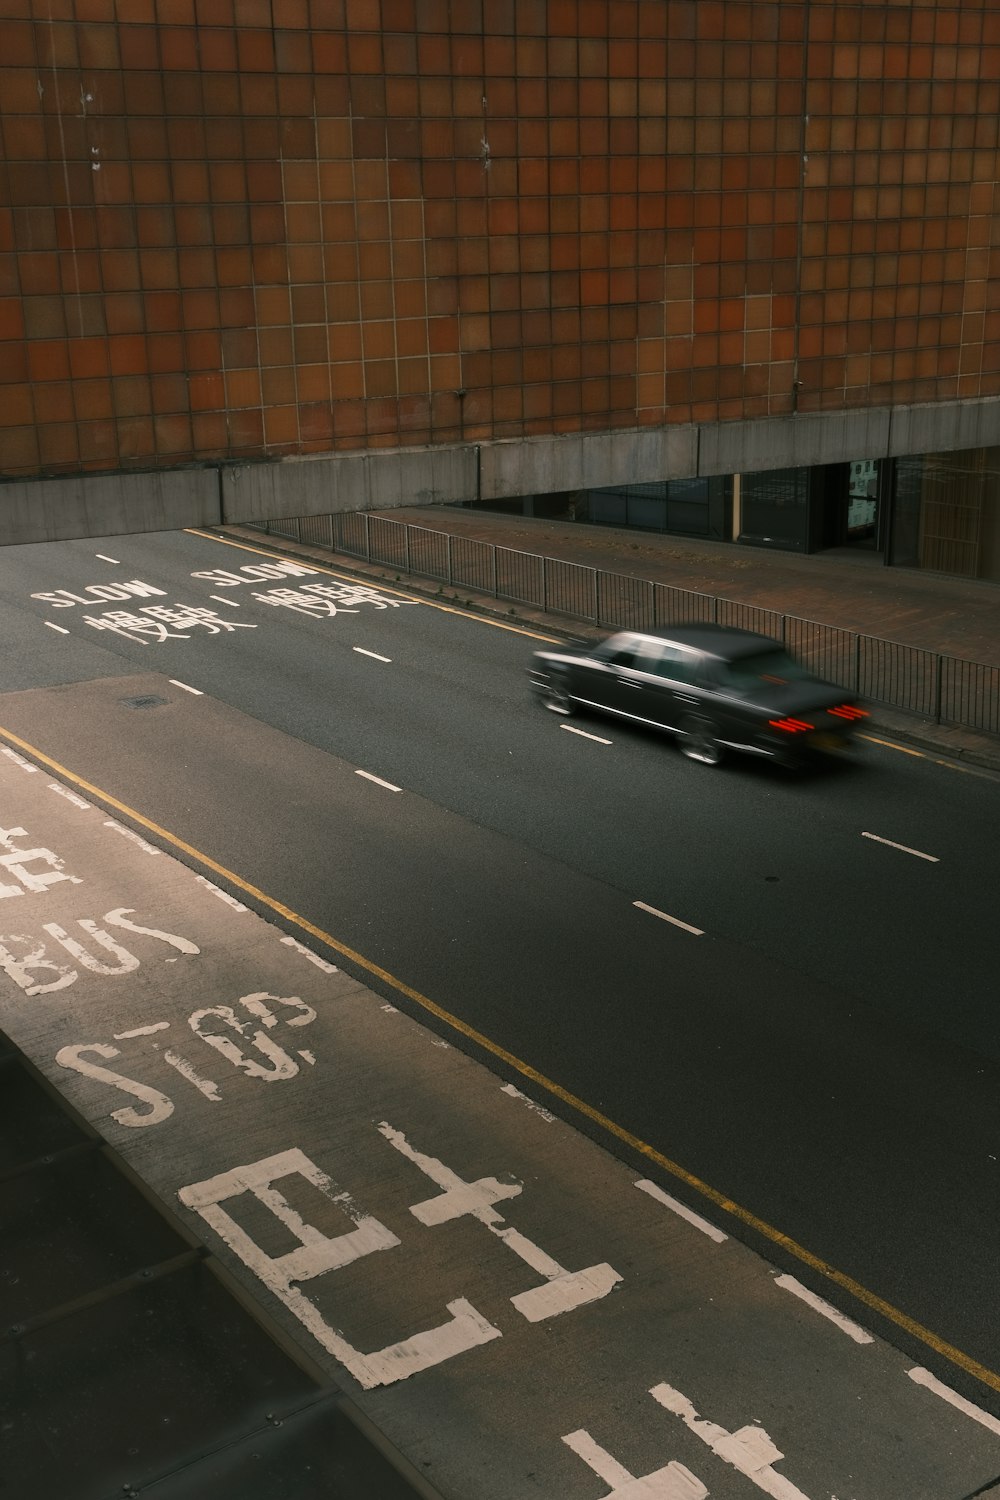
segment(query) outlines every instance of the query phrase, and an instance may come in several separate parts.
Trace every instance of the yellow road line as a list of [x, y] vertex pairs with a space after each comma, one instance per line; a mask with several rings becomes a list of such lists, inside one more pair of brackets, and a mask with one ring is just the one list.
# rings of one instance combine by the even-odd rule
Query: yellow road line
[[[411, 602], [419, 603], [441, 611], [550, 644], [561, 644], [560, 640], [528, 629], [521, 625], [495, 620], [434, 600], [412, 594], [378, 580], [377, 586], [380, 591], [394, 594]], [[184, 528], [188, 533], [273, 560], [277, 555], [275, 551], [255, 546], [194, 528]], [[327, 575], [352, 583], [357, 583], [357, 577], [342, 573], [316, 560], [310, 554], [306, 564]], [[289, 561], [299, 560], [289, 553]]]
[[858, 737], [880, 746], [898, 751], [916, 758], [924, 759], [930, 763], [959, 773], [971, 775], [980, 779], [994, 780], [996, 774], [987, 769], [959, 764], [952, 760], [941, 758], [920, 750], [868, 734], [863, 734]]
[[759, 1217], [741, 1206], [632, 1133], [406, 983], [167, 830], [67, 768], [1, 725], [0, 737], [69, 782], [152, 833], [300, 929], [372, 975], [572, 1109], [740, 1222], [820, 1275], [993, 1391], [1000, 1392], [1000, 1375], [986, 1367]]

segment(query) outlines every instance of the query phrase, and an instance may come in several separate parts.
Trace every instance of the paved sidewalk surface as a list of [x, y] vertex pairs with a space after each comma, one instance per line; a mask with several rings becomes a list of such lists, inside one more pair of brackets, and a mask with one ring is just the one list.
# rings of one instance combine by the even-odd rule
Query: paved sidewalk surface
[[[806, 556], [712, 541], [444, 506], [420, 506], [377, 512], [389, 519], [552, 558], [728, 598], [950, 656], [1000, 667], [1000, 588], [998, 584], [883, 566], [880, 557], [867, 550], [847, 549]], [[927, 750], [1000, 772], [1000, 737], [943, 725], [878, 705], [873, 708], [874, 726]], [[517, 607], [515, 617], [543, 624], [555, 633], [571, 629], [566, 617]], [[509, 616], [509, 606], [464, 588], [445, 592]], [[274, 546], [322, 557], [330, 553], [274, 537]], [[406, 583], [438, 593], [435, 585], [414, 575]], [[381, 577], [396, 577], [395, 569], [360, 565]], [[583, 626], [577, 634], [606, 634]]]

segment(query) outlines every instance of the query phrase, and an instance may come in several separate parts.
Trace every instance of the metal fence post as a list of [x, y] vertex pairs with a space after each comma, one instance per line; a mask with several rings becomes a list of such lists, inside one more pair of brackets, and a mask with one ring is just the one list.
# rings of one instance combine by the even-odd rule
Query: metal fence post
[[542, 560], [542, 600], [541, 607], [543, 612], [548, 612], [548, 558], [543, 555]]
[[597, 623], [599, 620], [598, 581], [597, 568], [591, 568], [590, 570], [592, 577], [592, 590], [593, 608], [591, 618]]
[[490, 548], [492, 591], [494, 598], [498, 597], [498, 579], [497, 556], [497, 549], [495, 544], [489, 544]]
[[860, 645], [861, 639], [860, 635], [854, 634], [853, 669], [853, 692], [857, 695], [860, 691]]
[[935, 670], [935, 692], [934, 719], [936, 724], [941, 724], [943, 665], [944, 659], [939, 653], [936, 657]]
[[364, 512], [365, 554], [366, 561], [370, 562], [371, 558], [370, 527], [370, 516], [368, 512]]
[[452, 585], [452, 536], [449, 532], [447, 535], [447, 580], [449, 587]]
[[409, 575], [412, 571], [410, 563], [410, 527], [409, 523], [404, 523], [404, 570]]

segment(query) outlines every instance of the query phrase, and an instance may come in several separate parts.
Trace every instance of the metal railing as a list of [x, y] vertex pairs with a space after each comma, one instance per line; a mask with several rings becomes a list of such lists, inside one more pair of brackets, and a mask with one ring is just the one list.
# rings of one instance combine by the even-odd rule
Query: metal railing
[[530, 553], [362, 512], [265, 522], [257, 528], [268, 534], [323, 547], [409, 574], [612, 629], [658, 628], [673, 623], [712, 622], [752, 630], [781, 641], [817, 674], [868, 700], [943, 723], [1000, 735], [1000, 668], [893, 642], [738, 601]]

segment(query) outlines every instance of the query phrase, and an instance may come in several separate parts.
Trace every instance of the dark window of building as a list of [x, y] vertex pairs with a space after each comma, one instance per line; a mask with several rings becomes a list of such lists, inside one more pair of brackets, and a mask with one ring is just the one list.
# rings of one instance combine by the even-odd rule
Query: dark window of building
[[788, 468], [758, 473], [744, 474], [741, 479], [742, 520], [739, 540], [743, 542], [791, 550], [808, 550], [810, 470], [806, 468]]

